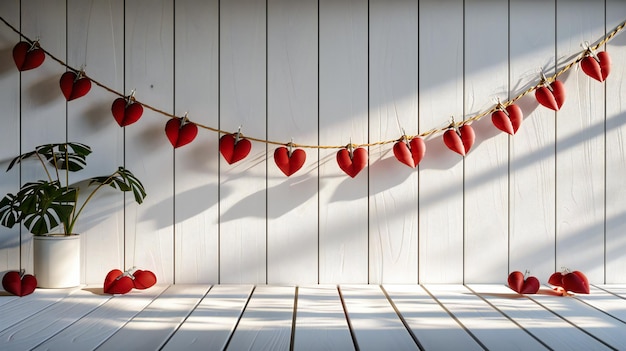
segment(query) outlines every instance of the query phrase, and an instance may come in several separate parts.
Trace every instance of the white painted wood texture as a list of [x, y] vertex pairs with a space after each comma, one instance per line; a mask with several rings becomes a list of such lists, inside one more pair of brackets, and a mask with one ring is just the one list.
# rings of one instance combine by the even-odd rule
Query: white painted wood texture
[[[20, 153], [20, 114], [21, 110], [20, 101], [21, 84], [20, 73], [16, 70], [12, 60], [0, 60], [0, 85], [4, 91], [0, 96], [0, 103], [3, 107], [3, 126], [0, 130], [0, 138], [3, 142], [3, 146], [0, 151], [0, 194], [15, 193], [20, 184], [20, 175], [17, 170], [8, 173], [4, 172], [9, 164], [10, 160]], [[0, 274], [10, 270], [17, 270], [21, 267], [20, 258], [20, 227], [16, 226], [10, 229], [0, 225]], [[13, 47], [20, 39], [19, 35], [7, 27], [2, 27], [0, 31], [0, 50], [4, 57], [10, 57]], [[1, 2], [0, 11], [4, 19], [16, 25], [20, 23], [20, 17], [19, 4], [15, 2]]]
[[520, 295], [501, 284], [441, 285], [313, 285], [305, 287], [270, 285], [198, 285], [177, 284], [156, 286], [143, 291], [135, 290], [126, 295], [104, 295], [100, 286], [84, 286], [73, 289], [39, 289], [27, 297], [0, 296], [0, 346], [4, 350], [92, 350], [96, 349], [169, 350], [191, 349], [214, 350], [306, 350], [399, 349], [406, 350], [491, 349], [618, 350], [624, 345], [624, 285], [593, 285], [590, 295], [556, 296], [550, 287], [542, 287], [537, 295]]
[[[334, 157], [339, 148], [306, 149], [307, 161], [300, 171], [287, 179], [274, 164], [273, 153], [277, 145], [254, 141], [249, 157], [235, 164], [227, 164], [217, 150], [220, 134], [202, 128], [193, 144], [174, 150], [163, 133], [168, 117], [147, 109], [139, 123], [119, 129], [109, 111], [115, 95], [95, 86], [86, 97], [65, 103], [57, 82], [66, 68], [50, 59], [34, 71], [15, 72], [10, 53], [19, 36], [1, 25], [0, 100], [4, 107], [0, 167], [18, 153], [40, 144], [68, 140], [84, 141], [95, 149], [84, 175], [99, 175], [124, 164], [145, 183], [149, 197], [139, 207], [127, 196], [105, 191], [87, 211], [77, 229], [83, 232], [83, 283], [100, 283], [109, 269], [135, 267], [153, 270], [161, 283], [333, 284], [338, 283], [503, 283], [509, 270], [529, 270], [543, 282], [562, 265], [584, 271], [593, 283], [624, 283], [624, 195], [623, 97], [625, 38], [621, 33], [605, 47], [613, 59], [612, 72], [605, 83], [595, 82], [576, 67], [560, 77], [566, 85], [567, 101], [559, 113], [538, 105], [532, 93], [517, 101], [526, 116], [517, 134], [510, 137], [494, 129], [489, 116], [473, 123], [478, 140], [465, 159], [445, 148], [439, 133], [426, 139], [427, 154], [417, 170], [396, 162], [390, 147], [405, 132], [411, 135], [447, 126], [452, 115], [457, 122], [493, 107], [495, 98], [508, 99], [538, 83], [540, 66], [549, 76], [580, 51], [584, 40], [595, 42], [626, 19], [626, 5], [616, 0], [603, 2], [565, 1], [530, 2], [519, 0], [496, 4], [481, 0], [458, 3], [434, 1], [325, 0], [171, 1], [98, 2], [21, 0], [0, 4], [0, 15], [57, 57], [76, 68], [85, 65], [86, 74], [125, 95], [136, 88], [136, 99], [181, 118], [186, 112], [192, 121], [228, 132], [242, 131], [245, 136], [287, 143], [337, 146], [391, 140], [388, 144], [369, 147], [369, 165], [353, 179], [341, 172]], [[0, 230], [0, 271], [32, 267], [31, 236], [23, 230]], [[0, 187], [5, 193], [41, 175], [35, 165], [23, 165], [22, 170], [1, 175]]]

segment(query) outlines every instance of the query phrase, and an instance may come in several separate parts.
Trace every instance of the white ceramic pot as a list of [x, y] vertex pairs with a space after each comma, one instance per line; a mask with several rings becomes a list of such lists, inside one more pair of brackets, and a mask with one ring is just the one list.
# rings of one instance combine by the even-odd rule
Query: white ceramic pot
[[37, 287], [44, 288], [63, 288], [74, 287], [80, 285], [80, 235], [55, 235], [33, 236], [34, 274], [37, 280]]

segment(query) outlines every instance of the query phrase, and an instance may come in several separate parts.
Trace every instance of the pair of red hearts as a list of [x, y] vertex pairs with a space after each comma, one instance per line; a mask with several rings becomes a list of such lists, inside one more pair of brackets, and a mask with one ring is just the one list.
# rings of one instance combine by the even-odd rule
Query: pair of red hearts
[[18, 271], [10, 271], [5, 274], [2, 279], [2, 285], [5, 291], [14, 295], [22, 297], [33, 293], [37, 285], [37, 280], [33, 275], [29, 274], [25, 274], [24, 270]]
[[134, 268], [123, 272], [118, 269], [113, 269], [106, 275], [103, 286], [103, 291], [108, 294], [125, 294], [131, 291], [133, 288], [141, 290], [149, 288], [156, 284], [157, 280], [156, 275], [152, 272], [148, 270], [135, 270]]
[[590, 294], [590, 288], [588, 280], [586, 276], [582, 272], [578, 271], [571, 271], [565, 268], [561, 271], [553, 273], [549, 278], [548, 283], [557, 287], [556, 290], [560, 292], [565, 295], [568, 290], [575, 293], [586, 294]]
[[[589, 283], [587, 278], [581, 271], [570, 271], [566, 269], [563, 271], [554, 273], [548, 278], [548, 283], [557, 287], [557, 289], [562, 295], [566, 295], [568, 290], [569, 291], [582, 294], [589, 294], [590, 292]], [[528, 271], [524, 274], [519, 271], [514, 271], [509, 274], [507, 281], [510, 288], [520, 294], [535, 294], [539, 290], [540, 284], [539, 280], [533, 276], [528, 276]]]

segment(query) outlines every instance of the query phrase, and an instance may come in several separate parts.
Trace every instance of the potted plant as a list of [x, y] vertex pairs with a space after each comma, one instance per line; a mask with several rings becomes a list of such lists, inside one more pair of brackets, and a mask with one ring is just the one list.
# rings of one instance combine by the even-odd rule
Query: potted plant
[[[90, 147], [84, 144], [73, 142], [39, 145], [32, 151], [23, 153], [12, 160], [7, 169], [8, 172], [16, 165], [30, 159], [36, 160], [43, 168], [47, 178], [24, 183], [16, 194], [8, 193], [0, 202], [0, 224], [11, 228], [17, 223], [23, 223], [26, 229], [34, 235], [33, 240], [34, 273], [38, 283], [38, 287], [55, 288], [78, 286], [80, 282], [80, 236], [74, 232], [74, 228], [84, 208], [99, 190], [106, 186], [125, 192], [132, 191], [136, 203], [141, 204], [146, 195], [143, 185], [130, 170], [120, 167], [110, 175], [95, 177], [71, 184], [69, 172], [78, 172], [86, 167], [86, 158], [91, 152]], [[88, 191], [84, 200], [79, 199], [81, 188]]]

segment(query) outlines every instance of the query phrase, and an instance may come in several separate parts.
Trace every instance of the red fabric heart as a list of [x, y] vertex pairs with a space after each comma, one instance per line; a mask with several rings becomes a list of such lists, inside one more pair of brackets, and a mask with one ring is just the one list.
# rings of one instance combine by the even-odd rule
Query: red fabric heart
[[301, 149], [294, 149], [290, 156], [288, 148], [283, 146], [276, 149], [274, 153], [274, 159], [276, 164], [281, 171], [288, 177], [298, 171], [302, 167], [305, 162], [306, 158], [306, 153]]
[[140, 119], [143, 112], [143, 108], [141, 104], [134, 102], [130, 101], [126, 98], [119, 97], [113, 102], [111, 110], [114, 117], [118, 124], [122, 127], [124, 127], [134, 123]]
[[540, 282], [537, 278], [533, 276], [529, 276], [525, 278], [524, 274], [519, 271], [515, 271], [510, 273], [508, 277], [508, 284], [510, 288], [518, 293], [523, 294], [534, 294], [538, 292], [540, 286]]
[[543, 86], [536, 89], [535, 94], [536, 100], [542, 105], [557, 112], [561, 108], [565, 100], [565, 89], [563, 83], [560, 81], [556, 80], [550, 84], [550, 88]]
[[24, 71], [36, 68], [40, 66], [44, 62], [45, 58], [45, 53], [36, 42], [34, 45], [24, 41], [21, 41], [14, 46], [13, 51], [13, 56], [15, 64], [19, 71]]
[[602, 82], [607, 78], [610, 72], [611, 65], [611, 61], [609, 53], [605, 51], [603, 51], [596, 54], [598, 61], [592, 56], [588, 55], [581, 60], [580, 65], [584, 73], [590, 77], [599, 81]]
[[357, 148], [353, 150], [352, 158], [350, 156], [350, 152], [346, 149], [342, 149], [337, 152], [336, 156], [337, 162], [340, 168], [348, 175], [353, 178], [367, 165], [368, 161], [368, 156], [367, 151], [363, 148]]
[[131, 278], [118, 269], [114, 269], [109, 271], [105, 278], [103, 286], [103, 291], [108, 294], [125, 294], [131, 291], [134, 286]]
[[575, 271], [564, 274], [562, 280], [562, 286], [566, 291], [570, 291], [575, 293], [586, 294], [590, 293], [589, 283], [587, 278], [582, 272], [578, 271]]
[[511, 104], [503, 110], [499, 109], [492, 114], [492, 123], [499, 129], [511, 135], [515, 134], [519, 128], [523, 120], [523, 114], [521, 108], [515, 104]]
[[27, 274], [22, 275], [20, 272], [14, 271], [9, 271], [3, 276], [2, 283], [4, 290], [14, 295], [22, 297], [33, 293], [37, 285], [37, 280], [33, 275]]
[[251, 150], [251, 142], [244, 138], [240, 138], [237, 140], [236, 134], [226, 134], [220, 138], [219, 146], [220, 152], [226, 161], [230, 164], [235, 163], [243, 159], [248, 155]]
[[157, 281], [156, 275], [152, 272], [148, 270], [137, 270], [131, 275], [135, 276], [133, 280], [134, 288], [142, 290], [149, 288], [155, 285]]
[[171, 144], [176, 148], [186, 145], [194, 140], [198, 133], [198, 129], [197, 125], [192, 122], [188, 122], [184, 123], [182, 118], [172, 118], [166, 123], [165, 132]]
[[460, 133], [457, 133], [455, 129], [451, 128], [444, 132], [443, 139], [445, 144], [449, 149], [458, 153], [463, 156], [467, 154], [473, 145], [475, 140], [475, 134], [473, 129], [470, 125], [463, 125], [458, 129]]
[[420, 162], [423, 158], [425, 154], [426, 148], [425, 143], [423, 139], [419, 137], [414, 137], [407, 144], [404, 140], [400, 140], [394, 144], [393, 148], [393, 152], [396, 159], [410, 167], [415, 168]]
[[71, 71], [67, 71], [61, 76], [60, 81], [60, 86], [63, 93], [67, 101], [70, 101], [81, 97], [85, 95], [90, 91], [91, 87], [91, 80], [85, 77], [79, 77], [75, 72]]

